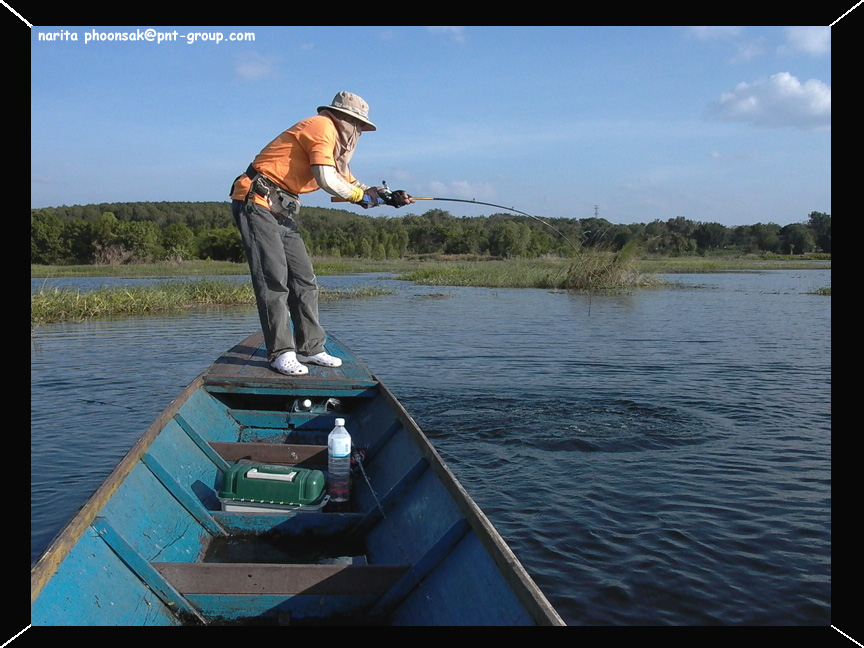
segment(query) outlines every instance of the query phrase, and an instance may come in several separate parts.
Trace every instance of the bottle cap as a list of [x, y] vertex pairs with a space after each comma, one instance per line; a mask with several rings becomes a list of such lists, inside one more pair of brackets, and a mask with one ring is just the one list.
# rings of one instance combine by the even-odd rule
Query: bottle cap
[[335, 421], [335, 425], [338, 427], [343, 427], [345, 424], [345, 419], [343, 418], [336, 418]]

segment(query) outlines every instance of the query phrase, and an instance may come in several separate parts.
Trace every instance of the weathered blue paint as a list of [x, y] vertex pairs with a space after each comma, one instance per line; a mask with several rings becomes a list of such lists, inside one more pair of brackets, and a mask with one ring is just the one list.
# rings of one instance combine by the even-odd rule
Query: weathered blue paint
[[[288, 378], [269, 370], [259, 333], [230, 350], [185, 390], [152, 425], [31, 570], [31, 624], [36, 625], [180, 625], [270, 623], [433, 625], [559, 625], [563, 622], [397, 400], [342, 343], [332, 340], [327, 347], [345, 360], [341, 369], [312, 368], [308, 377]], [[355, 447], [365, 455], [354, 479], [350, 511], [241, 513], [223, 512], [217, 496], [226, 470], [238, 460], [308, 464], [326, 457], [326, 437], [337, 415], [346, 419]], [[210, 551], [221, 537], [231, 542], [244, 538], [264, 546], [295, 547], [311, 548], [340, 540], [362, 548], [363, 556], [316, 564], [297, 558], [266, 562], [212, 556]], [[295, 412], [292, 404], [299, 397], [340, 399], [339, 411]]]

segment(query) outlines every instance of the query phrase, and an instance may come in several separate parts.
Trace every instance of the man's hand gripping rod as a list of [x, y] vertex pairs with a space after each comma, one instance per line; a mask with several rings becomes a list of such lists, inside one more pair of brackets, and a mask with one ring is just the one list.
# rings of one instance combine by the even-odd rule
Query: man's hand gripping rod
[[[373, 207], [378, 205], [385, 204], [398, 208], [410, 203], [411, 196], [403, 190], [391, 191], [384, 180], [381, 187], [375, 188], [378, 202], [371, 205], [372, 196], [364, 194], [363, 200], [357, 203], [364, 208]], [[339, 197], [331, 197], [331, 202], [348, 202], [346, 199]]]

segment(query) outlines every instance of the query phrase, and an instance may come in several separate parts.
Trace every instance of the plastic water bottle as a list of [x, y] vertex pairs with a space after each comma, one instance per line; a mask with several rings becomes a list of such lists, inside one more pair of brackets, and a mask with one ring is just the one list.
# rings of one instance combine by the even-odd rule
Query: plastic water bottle
[[335, 418], [335, 426], [328, 436], [328, 486], [331, 502], [348, 502], [350, 493], [350, 471], [351, 449], [351, 438], [345, 427], [345, 418]]

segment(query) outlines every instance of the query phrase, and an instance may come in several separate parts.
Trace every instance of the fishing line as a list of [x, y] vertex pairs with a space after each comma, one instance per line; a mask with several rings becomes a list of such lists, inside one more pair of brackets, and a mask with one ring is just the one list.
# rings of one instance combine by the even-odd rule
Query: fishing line
[[506, 210], [531, 218], [541, 223], [555, 232], [560, 236], [581, 256], [581, 250], [559, 230], [547, 222], [534, 215], [518, 210], [514, 208], [482, 201], [463, 199], [432, 197], [411, 197], [415, 200], [430, 200], [454, 202], [473, 204], [488, 206]]
[[[536, 216], [514, 208], [503, 205], [471, 199], [462, 199], [438, 197], [422, 197], [410, 196], [415, 201], [423, 200], [434, 201], [438, 201], [455, 202], [488, 206], [512, 212], [536, 220], [556, 233], [572, 247], [581, 261], [584, 261], [582, 250], [578, 247], [566, 236], [559, 230], [549, 223]], [[343, 198], [332, 197], [330, 202], [346, 202]], [[594, 291], [589, 289], [589, 318], [591, 309], [591, 297]], [[382, 185], [387, 188], [386, 181]], [[601, 236], [605, 235], [605, 230], [604, 232]]]
[[[510, 211], [533, 219], [551, 229], [564, 239], [575, 251], [580, 261], [584, 261], [581, 250], [574, 243], [555, 227], [538, 217], [514, 208], [482, 201], [462, 199], [433, 197], [411, 197], [415, 200], [432, 200], [475, 204], [493, 207]], [[588, 318], [590, 317], [593, 298], [593, 290], [589, 290]]]
[[[559, 230], [547, 222], [534, 215], [518, 210], [514, 208], [487, 202], [479, 201], [475, 199], [463, 199], [436, 197], [419, 197], [411, 196], [415, 201], [422, 200], [456, 202], [481, 205], [493, 207], [513, 212], [533, 219], [539, 222], [554, 231], [572, 247], [577, 254], [581, 257], [581, 250], [568, 238]], [[332, 197], [330, 202], [347, 202], [345, 198]], [[382, 184], [386, 188], [386, 181]]]

